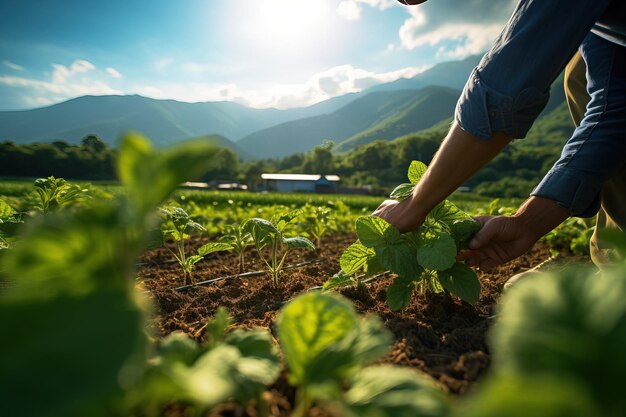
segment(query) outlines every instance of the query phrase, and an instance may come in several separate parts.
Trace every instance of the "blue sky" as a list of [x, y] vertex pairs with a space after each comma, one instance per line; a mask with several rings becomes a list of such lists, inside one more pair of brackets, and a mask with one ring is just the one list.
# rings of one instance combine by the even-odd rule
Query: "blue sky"
[[41, 107], [82, 95], [134, 94], [192, 102], [229, 100], [250, 106], [287, 108], [304, 106], [402, 77], [411, 77], [438, 62], [453, 60], [485, 51], [504, 25], [514, 6], [514, 0], [432, 0], [420, 6], [408, 7], [391, 0], [113, 0], [106, 1], [0, 0], [0, 111]]

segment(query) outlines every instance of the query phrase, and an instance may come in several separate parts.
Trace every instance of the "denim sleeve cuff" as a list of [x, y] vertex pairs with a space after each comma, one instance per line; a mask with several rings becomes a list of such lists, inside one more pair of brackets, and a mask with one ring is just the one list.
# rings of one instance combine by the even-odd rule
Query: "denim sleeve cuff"
[[597, 213], [600, 207], [600, 200], [601, 184], [597, 184], [581, 178], [573, 171], [564, 168], [551, 170], [530, 195], [548, 198], [555, 201], [562, 207], [569, 211], [573, 216], [582, 217], [592, 217]]
[[[525, 137], [534, 122], [545, 106], [549, 97], [549, 93], [530, 88], [525, 89], [514, 96], [505, 95], [488, 86], [481, 76], [479, 68], [475, 68], [469, 78], [457, 103], [455, 111], [455, 120], [463, 130], [481, 139], [489, 140], [494, 132], [504, 132], [516, 139]], [[502, 74], [503, 79], [509, 75]]]

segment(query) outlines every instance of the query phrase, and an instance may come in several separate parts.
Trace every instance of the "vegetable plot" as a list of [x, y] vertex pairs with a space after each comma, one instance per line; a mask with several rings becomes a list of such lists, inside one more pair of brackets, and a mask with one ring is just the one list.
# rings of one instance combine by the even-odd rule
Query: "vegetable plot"
[[[439, 294], [445, 290], [472, 304], [477, 303], [480, 292], [480, 283], [475, 272], [464, 264], [455, 260], [458, 250], [467, 246], [468, 241], [481, 225], [447, 199], [430, 212], [422, 226], [416, 231], [402, 234], [393, 226], [380, 218], [372, 216], [361, 216], [356, 222], [357, 241], [345, 250], [341, 257], [340, 263], [343, 274], [336, 275], [333, 279], [337, 282], [345, 282], [346, 278], [361, 271], [370, 276], [387, 269], [398, 275], [393, 284], [387, 289], [387, 299], [389, 306], [394, 310], [401, 310], [408, 305], [415, 288], [419, 287], [422, 292], [429, 290]], [[426, 166], [421, 162], [413, 161], [408, 171], [409, 183], [398, 186], [391, 194], [392, 198], [400, 200], [408, 197], [426, 170]], [[327, 284], [327, 288], [334, 286], [332, 281]]]

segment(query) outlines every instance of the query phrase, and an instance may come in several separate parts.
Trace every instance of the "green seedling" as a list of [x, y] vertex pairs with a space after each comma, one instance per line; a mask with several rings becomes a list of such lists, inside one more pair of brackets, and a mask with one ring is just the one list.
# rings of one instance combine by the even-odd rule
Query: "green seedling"
[[225, 309], [220, 308], [206, 325], [206, 340], [201, 345], [182, 332], [174, 332], [160, 342], [156, 354], [150, 360], [146, 371], [136, 393], [130, 398], [138, 410], [149, 408], [157, 409], [174, 400], [191, 404], [199, 415], [217, 405], [229, 401], [245, 406], [251, 399], [255, 399], [261, 411], [267, 408], [261, 394], [276, 380], [280, 372], [280, 363], [277, 347], [268, 331], [260, 329], [238, 329], [228, 332], [231, 321]]
[[219, 242], [227, 244], [231, 246], [233, 251], [237, 254], [240, 274], [245, 272], [245, 251], [247, 247], [254, 244], [251, 233], [247, 231], [243, 224], [235, 224], [226, 226], [226, 233], [217, 241]]
[[277, 332], [288, 368], [288, 382], [297, 387], [295, 410], [292, 417], [306, 416], [313, 403], [333, 411], [332, 415], [355, 416], [407, 417], [412, 416], [446, 416], [448, 411], [448, 406], [441, 392], [413, 371], [397, 367], [370, 365], [386, 353], [392, 339], [390, 333], [376, 316], [360, 317], [349, 302], [340, 296], [316, 292], [311, 292], [296, 298], [282, 309], [277, 320]]
[[195, 264], [211, 253], [219, 251], [230, 250], [233, 248], [230, 244], [222, 242], [215, 242], [209, 243], [199, 248], [196, 254], [188, 256], [185, 249], [185, 243], [189, 237], [188, 233], [194, 231], [203, 233], [207, 230], [204, 227], [191, 219], [185, 210], [181, 208], [168, 209], [162, 208], [161, 213], [165, 215], [167, 219], [171, 221], [172, 228], [163, 230], [163, 236], [173, 238], [176, 246], [174, 250], [167, 248], [173, 255], [183, 270], [185, 285], [193, 285], [192, 274]]
[[[356, 220], [356, 228], [358, 241], [346, 249], [339, 260], [343, 273], [350, 275], [362, 271], [367, 275], [372, 275], [386, 269], [398, 274], [394, 282], [387, 290], [387, 302], [393, 310], [400, 310], [407, 306], [417, 285], [422, 292], [429, 290], [438, 293], [445, 290], [472, 304], [478, 301], [481, 285], [475, 272], [464, 264], [456, 261], [457, 251], [465, 247], [473, 235], [481, 225], [449, 201], [444, 201], [429, 213], [424, 223], [418, 230], [408, 233], [402, 234], [393, 226], [380, 218], [372, 216], [363, 216]], [[408, 177], [411, 183], [398, 186], [391, 194], [391, 198], [400, 200], [408, 197], [426, 170], [426, 166], [421, 162], [413, 161], [408, 172]]]
[[251, 235], [256, 249], [260, 257], [264, 263], [274, 286], [278, 285], [285, 261], [289, 252], [294, 249], [304, 249], [315, 250], [315, 245], [308, 239], [302, 236], [289, 237], [285, 236], [285, 228], [301, 214], [301, 210], [294, 210], [282, 215], [278, 216], [271, 221], [259, 218], [253, 218], [247, 221], [244, 225], [244, 230]]
[[34, 186], [39, 200], [34, 204], [34, 208], [45, 214], [59, 209], [66, 206], [87, 200], [91, 198], [90, 190], [69, 182], [61, 178], [56, 178], [52, 176], [46, 178], [40, 178], [34, 181]]
[[301, 226], [305, 232], [315, 243], [317, 250], [320, 248], [322, 238], [328, 231], [336, 229], [335, 219], [331, 215], [331, 209], [324, 206], [313, 206], [308, 204], [303, 207], [303, 211], [300, 217], [300, 222]]

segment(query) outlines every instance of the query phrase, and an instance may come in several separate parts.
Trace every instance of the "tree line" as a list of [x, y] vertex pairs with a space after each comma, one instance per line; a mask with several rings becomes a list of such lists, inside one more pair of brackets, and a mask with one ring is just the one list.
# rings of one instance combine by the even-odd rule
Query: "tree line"
[[[207, 171], [198, 181], [212, 181], [227, 180], [245, 183], [252, 189], [261, 185], [261, 174], [265, 172], [280, 173], [335, 174], [340, 176], [342, 186], [367, 188], [383, 195], [406, 178], [406, 167], [416, 159], [429, 165], [447, 130], [446, 126], [405, 136], [392, 141], [379, 140], [358, 147], [342, 154], [335, 151], [333, 142], [327, 141], [306, 153], [298, 153], [283, 158], [248, 161], [241, 161], [233, 150], [222, 148]], [[115, 180], [114, 169], [117, 151], [94, 135], [88, 135], [77, 146], [59, 142], [40, 144], [18, 145], [11, 142], [0, 143], [0, 176], [46, 177], [51, 175], [71, 179], [98, 180]], [[466, 184], [476, 193], [492, 197], [524, 197], [531, 191], [558, 156], [560, 149], [558, 141], [553, 141], [534, 146], [512, 144]]]

